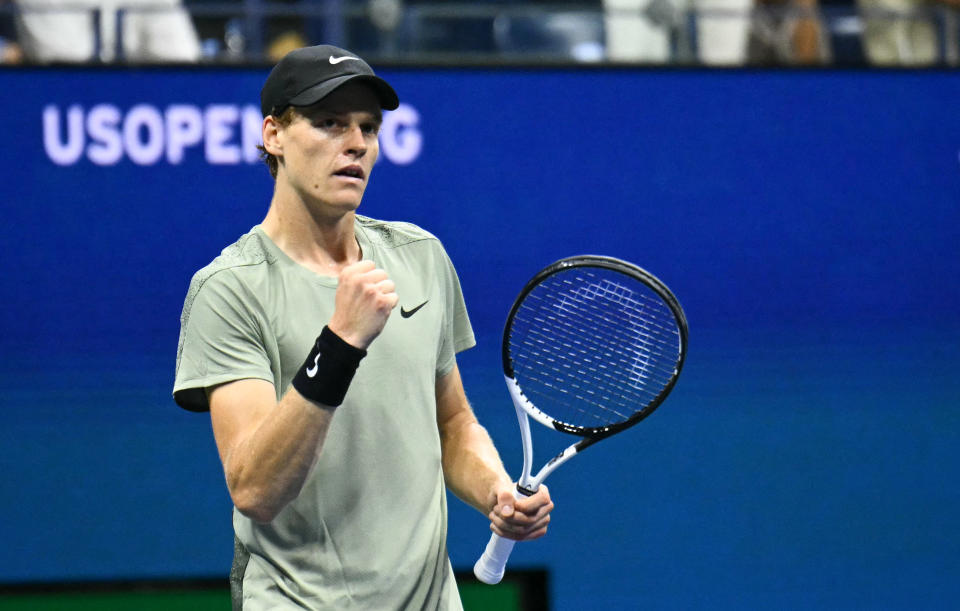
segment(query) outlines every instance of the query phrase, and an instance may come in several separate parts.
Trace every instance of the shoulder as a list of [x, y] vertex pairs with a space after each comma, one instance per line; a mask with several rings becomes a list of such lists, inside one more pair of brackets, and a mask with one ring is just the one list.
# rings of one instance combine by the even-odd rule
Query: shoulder
[[191, 290], [198, 290], [208, 282], [227, 283], [236, 280], [239, 274], [246, 270], [250, 270], [271, 262], [272, 258], [270, 253], [263, 243], [263, 238], [255, 228], [224, 249], [215, 259], [195, 273], [191, 281]]
[[247, 277], [258, 274], [272, 262], [272, 255], [266, 247], [259, 232], [255, 228], [224, 249], [219, 255], [193, 275], [185, 302], [185, 312], [189, 310], [199, 293], [222, 293], [234, 295], [243, 291]]
[[438, 238], [426, 230], [412, 223], [397, 221], [385, 221], [357, 215], [356, 220], [357, 230], [362, 232], [368, 240], [384, 248], [398, 248], [415, 244], [431, 247], [442, 247]]

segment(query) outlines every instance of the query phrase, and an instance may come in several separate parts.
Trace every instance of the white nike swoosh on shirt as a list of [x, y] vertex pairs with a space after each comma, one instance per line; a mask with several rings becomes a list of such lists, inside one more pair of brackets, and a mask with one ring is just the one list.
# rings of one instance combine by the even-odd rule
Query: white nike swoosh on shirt
[[329, 59], [329, 63], [334, 65], [346, 60], [360, 60], [356, 57], [347, 56], [335, 57], [331, 56]]

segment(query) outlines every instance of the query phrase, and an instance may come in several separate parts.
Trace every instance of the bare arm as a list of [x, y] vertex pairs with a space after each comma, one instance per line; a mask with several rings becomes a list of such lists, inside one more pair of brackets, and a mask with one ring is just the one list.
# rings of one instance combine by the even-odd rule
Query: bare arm
[[240, 512], [260, 522], [269, 522], [292, 500], [298, 495], [319, 456], [334, 413], [333, 408], [323, 408], [301, 396], [295, 389], [290, 388], [278, 405], [273, 384], [263, 380], [245, 379], [215, 387], [208, 393], [214, 434], [232, 500]]
[[507, 474], [497, 451], [487, 432], [478, 422], [466, 398], [457, 366], [436, 382], [438, 428], [440, 432], [442, 452], [442, 463], [446, 484], [456, 496], [490, 518], [492, 530], [502, 536], [518, 540], [535, 539], [545, 534], [553, 506], [546, 486], [542, 486], [534, 496], [514, 500], [515, 485]]
[[[268, 522], [299, 494], [319, 456], [335, 410], [305, 398], [292, 386], [277, 403], [275, 385], [265, 380], [243, 379], [212, 388], [208, 394], [213, 429], [231, 497], [240, 512], [257, 521]], [[365, 350], [382, 330], [397, 299], [392, 281], [370, 261], [362, 261], [344, 268], [339, 277], [334, 313], [328, 327], [342, 339]]]

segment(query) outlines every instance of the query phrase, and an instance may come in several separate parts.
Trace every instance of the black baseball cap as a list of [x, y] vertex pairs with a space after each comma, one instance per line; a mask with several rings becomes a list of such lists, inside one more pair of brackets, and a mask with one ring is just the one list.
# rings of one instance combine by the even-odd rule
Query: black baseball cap
[[390, 110], [396, 109], [399, 104], [398, 96], [386, 81], [378, 77], [365, 61], [349, 51], [328, 44], [295, 49], [282, 58], [272, 70], [265, 82], [261, 92], [261, 109], [264, 117], [271, 114], [279, 113], [288, 106], [307, 106], [317, 102], [345, 83], [356, 80], [368, 84], [377, 96], [383, 109]]

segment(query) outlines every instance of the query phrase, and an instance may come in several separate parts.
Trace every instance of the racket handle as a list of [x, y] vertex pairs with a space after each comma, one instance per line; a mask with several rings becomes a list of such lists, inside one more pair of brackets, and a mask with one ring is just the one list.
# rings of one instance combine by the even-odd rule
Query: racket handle
[[496, 584], [500, 582], [505, 572], [505, 568], [510, 555], [515, 544], [514, 540], [504, 538], [493, 533], [483, 553], [474, 566], [474, 573], [478, 580], [486, 584]]
[[[486, 584], [496, 584], [500, 582], [504, 574], [506, 565], [516, 541], [504, 538], [494, 533], [491, 537], [483, 553], [474, 566], [474, 573], [478, 580]], [[539, 484], [531, 484], [526, 478], [522, 478], [525, 487], [518, 485], [514, 493], [514, 498], [519, 499], [533, 494], [532, 490], [536, 490]]]

